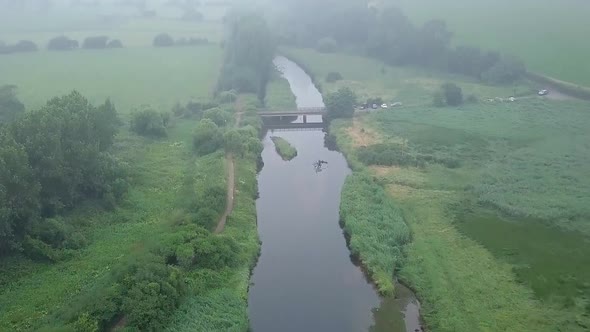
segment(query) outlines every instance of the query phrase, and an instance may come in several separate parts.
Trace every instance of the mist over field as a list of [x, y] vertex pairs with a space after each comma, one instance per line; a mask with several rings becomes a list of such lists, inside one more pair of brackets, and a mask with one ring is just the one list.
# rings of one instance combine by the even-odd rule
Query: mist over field
[[337, 331], [341, 332], [492, 331], [586, 331], [590, 326], [590, 113], [590, 2], [580, 0], [129, 0], [0, 0], [0, 331]]

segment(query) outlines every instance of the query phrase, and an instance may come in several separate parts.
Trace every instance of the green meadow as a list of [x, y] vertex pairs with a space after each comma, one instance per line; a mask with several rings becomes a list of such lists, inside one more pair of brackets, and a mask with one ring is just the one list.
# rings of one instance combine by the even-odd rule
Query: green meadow
[[63, 94], [75, 89], [82, 93], [93, 103], [103, 102], [107, 98], [111, 98], [120, 113], [128, 114], [136, 107], [143, 105], [150, 105], [161, 111], [169, 111], [176, 102], [186, 102], [192, 99], [205, 100], [211, 96], [222, 60], [222, 49], [217, 45], [180, 48], [130, 48], [106, 50], [78, 50], [67, 52], [54, 52], [42, 51], [37, 53], [5, 55], [0, 56], [0, 85], [13, 84], [17, 86], [18, 96], [29, 109], [37, 108], [45, 103], [51, 97]]
[[[585, 330], [590, 321], [590, 288], [587, 281], [590, 276], [590, 213], [587, 202], [590, 183], [585, 175], [589, 173], [590, 138], [584, 124], [590, 120], [587, 101], [551, 101], [536, 97], [528, 97], [512, 102], [487, 102], [467, 103], [463, 106], [438, 108], [432, 106], [432, 92], [440, 83], [451, 79], [469, 94], [473, 93], [480, 100], [512, 89], [486, 86], [455, 76], [419, 73], [415, 69], [387, 67], [372, 60], [351, 56], [292, 49], [286, 51], [321, 78], [331, 71], [340, 72], [344, 79], [335, 83], [321, 82], [325, 91], [332, 91], [342, 86], [349, 86], [360, 95], [403, 101], [406, 106], [359, 115], [353, 120], [337, 121], [330, 128], [356, 173], [368, 172], [384, 186], [402, 213], [411, 231], [412, 241], [405, 249], [406, 258], [398, 274], [407, 283], [415, 289], [422, 300], [425, 323], [434, 331], [502, 330], [521, 331]], [[421, 158], [428, 161], [420, 165], [365, 164], [360, 161], [361, 151], [374, 151], [375, 146], [385, 147], [405, 158]], [[515, 88], [524, 92], [530, 89], [525, 82]], [[386, 255], [377, 260], [387, 264]]]
[[441, 1], [431, 0], [386, 0], [382, 3], [394, 4], [403, 9], [406, 15], [417, 22], [423, 22], [435, 18], [444, 19], [455, 36], [456, 44], [470, 44], [519, 56], [526, 62], [530, 70], [562, 80], [590, 87], [590, 68], [587, 64], [587, 60], [590, 56], [590, 44], [585, 41], [590, 33], [590, 27], [587, 23], [590, 12], [590, 2], [579, 0], [547, 1], [525, 0], [516, 1], [502, 0], [497, 1], [487, 0], [480, 1], [460, 0]]

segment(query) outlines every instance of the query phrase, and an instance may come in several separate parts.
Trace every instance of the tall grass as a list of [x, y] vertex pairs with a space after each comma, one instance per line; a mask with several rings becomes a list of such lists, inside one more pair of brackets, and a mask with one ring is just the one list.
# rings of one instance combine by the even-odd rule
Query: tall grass
[[340, 208], [340, 215], [346, 233], [350, 239], [349, 245], [353, 254], [358, 257], [369, 272], [382, 294], [392, 294], [394, 290], [394, 271], [400, 267], [404, 257], [404, 245], [410, 241], [410, 232], [400, 211], [386, 193], [382, 186], [369, 175], [361, 172], [357, 172], [347, 178], [343, 187]]

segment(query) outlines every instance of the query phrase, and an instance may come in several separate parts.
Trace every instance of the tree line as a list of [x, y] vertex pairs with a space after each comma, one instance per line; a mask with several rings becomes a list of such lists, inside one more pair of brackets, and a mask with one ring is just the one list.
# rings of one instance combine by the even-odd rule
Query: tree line
[[[121, 48], [124, 46], [119, 39], [110, 39], [106, 36], [91, 36], [84, 39], [81, 47], [84, 49], [98, 49]], [[35, 52], [39, 50], [38, 45], [32, 41], [28, 40], [22, 40], [14, 44], [7, 44], [0, 41], [0, 54], [6, 54], [30, 52]], [[47, 49], [53, 51], [63, 51], [76, 49], [80, 47], [79, 42], [62, 35], [53, 38], [48, 42]]]
[[230, 12], [226, 19], [226, 27], [228, 34], [224, 44], [225, 52], [223, 65], [217, 87], [217, 92], [232, 90], [242, 93], [252, 93], [257, 94], [260, 100], [264, 100], [266, 89], [266, 85], [270, 78], [272, 67], [272, 63], [275, 53], [275, 45], [272, 34], [266, 21], [263, 17], [256, 13]]
[[306, 0], [287, 0], [282, 7], [284, 14], [275, 18], [275, 28], [280, 42], [284, 44], [315, 48], [321, 52], [331, 52], [342, 50], [368, 55], [391, 65], [411, 65], [424, 66], [470, 76], [490, 84], [508, 84], [520, 79], [527, 69], [520, 59], [493, 51], [485, 51], [473, 46], [451, 46], [452, 34], [443, 20], [430, 20], [421, 25], [415, 25], [398, 7], [387, 7], [382, 9], [368, 7], [365, 0], [320, 0], [316, 1]]

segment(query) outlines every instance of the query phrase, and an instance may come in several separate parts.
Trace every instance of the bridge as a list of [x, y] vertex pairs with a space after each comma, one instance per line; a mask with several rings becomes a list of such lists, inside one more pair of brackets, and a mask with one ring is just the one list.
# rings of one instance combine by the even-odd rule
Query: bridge
[[327, 112], [325, 107], [304, 107], [302, 108], [298, 108], [295, 110], [290, 110], [268, 111], [262, 111], [258, 112], [258, 115], [263, 118], [272, 119], [276, 119], [281, 120], [286, 117], [296, 117], [303, 116], [303, 124], [307, 124], [307, 116], [311, 116], [315, 115], [324, 116]]

